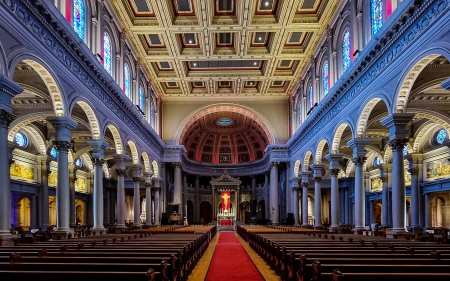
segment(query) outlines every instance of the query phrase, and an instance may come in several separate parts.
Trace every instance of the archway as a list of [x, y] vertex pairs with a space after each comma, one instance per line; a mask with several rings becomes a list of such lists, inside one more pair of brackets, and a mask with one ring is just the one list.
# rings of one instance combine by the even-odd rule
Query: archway
[[19, 212], [17, 227], [18, 226], [24, 229], [22, 230], [27, 230], [30, 226], [31, 211], [30, 210], [30, 201], [27, 197], [24, 197], [18, 202], [19, 208], [18, 210]]
[[85, 224], [85, 202], [81, 200], [77, 199], [75, 200], [76, 210], [76, 223], [81, 225]]
[[54, 196], [49, 196], [49, 225], [52, 226], [56, 226], [56, 197]]
[[211, 223], [212, 219], [212, 208], [211, 203], [207, 201], [203, 201], [200, 205], [200, 213], [201, 223], [206, 224]]

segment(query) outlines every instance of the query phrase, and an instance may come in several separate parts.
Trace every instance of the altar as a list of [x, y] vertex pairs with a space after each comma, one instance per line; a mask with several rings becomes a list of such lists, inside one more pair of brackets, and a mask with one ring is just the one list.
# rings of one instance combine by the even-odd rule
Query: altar
[[217, 225], [224, 226], [233, 226], [237, 220], [236, 214], [238, 214], [239, 208], [239, 189], [241, 182], [240, 180], [232, 177], [226, 173], [221, 176], [210, 181], [212, 187], [213, 193], [213, 203], [215, 211], [213, 215], [215, 220], [217, 221]]

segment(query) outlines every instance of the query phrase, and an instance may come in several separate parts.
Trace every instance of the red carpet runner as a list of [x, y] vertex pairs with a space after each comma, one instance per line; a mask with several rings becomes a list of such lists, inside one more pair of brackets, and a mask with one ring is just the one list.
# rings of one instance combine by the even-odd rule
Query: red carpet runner
[[216, 247], [214, 254], [207, 276], [206, 281], [255, 281], [264, 280], [252, 261], [235, 236], [234, 232], [222, 232], [220, 234], [219, 241]]

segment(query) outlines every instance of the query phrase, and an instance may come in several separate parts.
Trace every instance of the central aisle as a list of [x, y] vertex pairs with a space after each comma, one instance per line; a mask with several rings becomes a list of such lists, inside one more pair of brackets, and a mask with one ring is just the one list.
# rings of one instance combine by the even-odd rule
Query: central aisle
[[221, 232], [207, 276], [206, 281], [231, 281], [235, 280], [244, 281], [255, 281], [264, 280], [260, 273], [257, 269], [248, 255], [237, 239], [234, 232]]

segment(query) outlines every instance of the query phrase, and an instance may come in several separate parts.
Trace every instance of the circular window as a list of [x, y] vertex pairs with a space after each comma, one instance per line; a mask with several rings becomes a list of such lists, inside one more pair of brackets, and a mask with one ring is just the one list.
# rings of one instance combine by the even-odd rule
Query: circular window
[[442, 129], [438, 131], [435, 136], [435, 141], [439, 144], [443, 144], [444, 142], [447, 138], [447, 133], [445, 129]]
[[217, 125], [222, 126], [229, 126], [233, 124], [234, 122], [230, 119], [226, 118], [222, 118], [217, 121], [216, 122]]
[[405, 156], [410, 153], [409, 152], [407, 145], [405, 145], [403, 149], [403, 155]]
[[81, 168], [83, 166], [83, 162], [81, 158], [78, 158], [75, 162], [75, 166]]
[[374, 166], [378, 166], [382, 164], [382, 161], [380, 157], [376, 156], [374, 160]]
[[58, 154], [58, 152], [56, 148], [54, 147], [52, 147], [50, 151], [50, 156], [51, 156], [55, 158], [57, 158]]
[[17, 145], [23, 148], [26, 148], [28, 145], [28, 139], [23, 133], [19, 132], [17, 132], [14, 137], [14, 140]]

